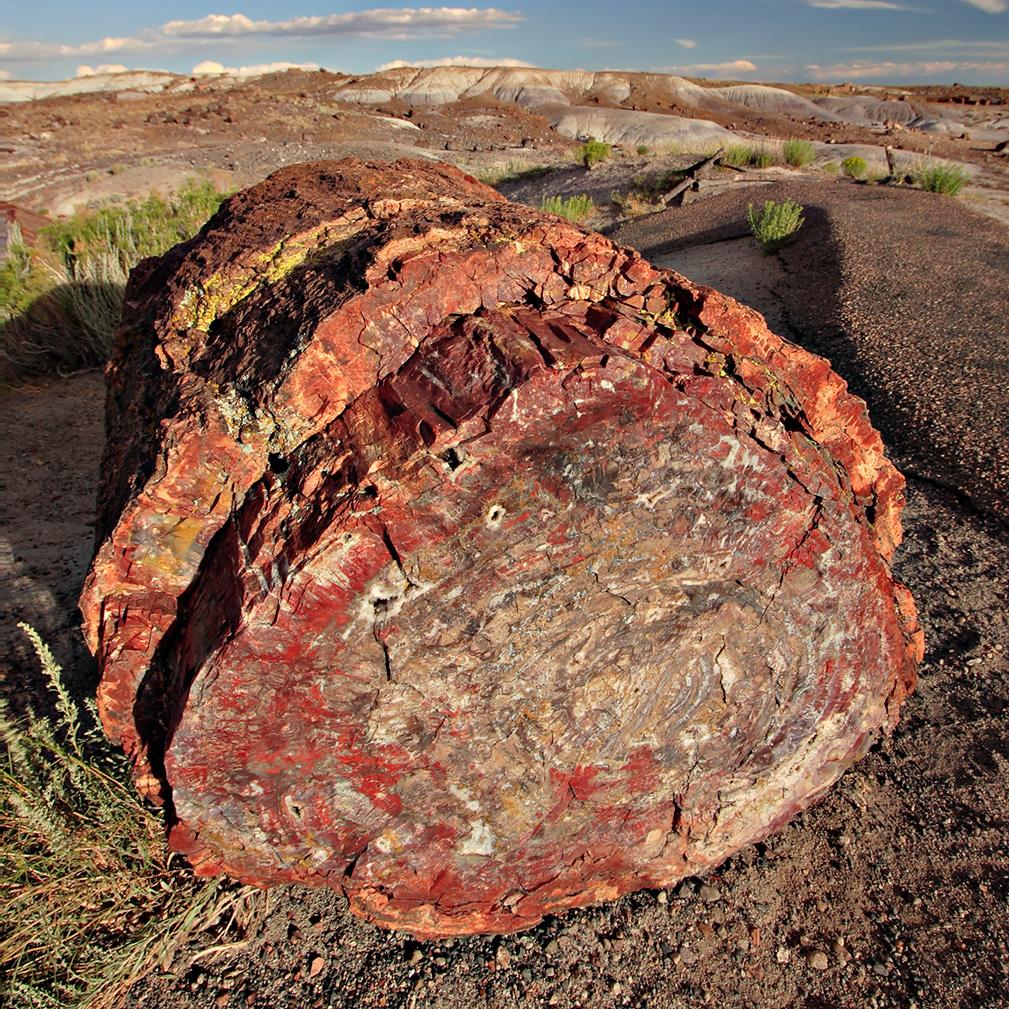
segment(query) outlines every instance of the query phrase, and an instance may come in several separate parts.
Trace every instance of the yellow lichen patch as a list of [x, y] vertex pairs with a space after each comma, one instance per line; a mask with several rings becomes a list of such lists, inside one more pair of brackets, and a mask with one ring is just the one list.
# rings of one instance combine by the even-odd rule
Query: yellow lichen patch
[[214, 273], [185, 291], [170, 326], [179, 332], [194, 329], [206, 332], [214, 321], [220, 318], [257, 289], [265, 284], [277, 283], [303, 264], [312, 253], [321, 248], [345, 240], [360, 231], [368, 218], [362, 209], [334, 221], [329, 222], [283, 240], [266, 250], [254, 253], [235, 264], [226, 272]]

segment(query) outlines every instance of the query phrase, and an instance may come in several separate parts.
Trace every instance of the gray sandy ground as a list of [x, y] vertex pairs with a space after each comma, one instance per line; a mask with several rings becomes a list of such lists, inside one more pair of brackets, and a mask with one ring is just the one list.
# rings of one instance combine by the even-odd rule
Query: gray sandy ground
[[[460, 1009], [540, 1006], [846, 1009], [1000, 1009], [1009, 1002], [1009, 686], [1009, 551], [1000, 450], [1005, 441], [1005, 237], [959, 204], [928, 195], [838, 186], [761, 191], [777, 197], [790, 191], [811, 209], [800, 239], [755, 283], [764, 263], [749, 252], [733, 267], [733, 242], [705, 244], [739, 234], [745, 198], [732, 195], [625, 226], [616, 236], [650, 255], [674, 257], [691, 248], [685, 263], [745, 292], [811, 348], [826, 352], [858, 391], [869, 396], [874, 420], [913, 473], [898, 572], [916, 594], [929, 641], [921, 682], [892, 738], [879, 745], [815, 807], [768, 841], [735, 856], [707, 881], [690, 881], [671, 893], [645, 893], [552, 920], [525, 935], [419, 944], [354, 920], [334, 894], [290, 888], [273, 892], [269, 917], [241, 950], [192, 965], [183, 960], [134, 990], [129, 1005], [161, 1009], [204, 1007]], [[58, 654], [87, 677], [71, 615], [90, 547], [89, 521], [100, 445], [101, 379], [91, 374], [0, 398], [0, 515], [15, 567], [4, 571], [5, 620], [27, 616], [56, 638]], [[4, 687], [24, 692], [38, 677], [21, 652]]]
[[612, 230], [612, 237], [651, 258], [745, 234], [747, 204], [791, 198], [806, 207], [806, 221], [794, 242], [783, 250], [780, 301], [793, 337], [828, 358], [869, 405], [872, 418], [901, 468], [954, 489], [1000, 522], [1009, 521], [1009, 463], [1005, 438], [1009, 413], [1009, 228], [971, 211], [959, 201], [916, 190], [838, 183], [778, 183], [754, 192], [734, 191], [679, 209], [630, 222]]

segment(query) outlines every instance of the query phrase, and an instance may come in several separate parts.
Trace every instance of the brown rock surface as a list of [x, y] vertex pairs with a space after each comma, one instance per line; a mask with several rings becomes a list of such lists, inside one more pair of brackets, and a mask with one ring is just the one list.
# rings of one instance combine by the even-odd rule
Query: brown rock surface
[[776, 828], [820, 795], [896, 718], [922, 649], [912, 600], [888, 569], [900, 532], [903, 484], [858, 401], [826, 362], [771, 334], [757, 314], [571, 224], [512, 203], [452, 168], [413, 161], [381, 166], [351, 161], [288, 168], [230, 201], [196, 239], [135, 271], [109, 384], [109, 434], [99, 512], [99, 548], [82, 599], [87, 637], [103, 672], [99, 701], [106, 728], [137, 759], [140, 786], [171, 801], [176, 821], [171, 840], [199, 869], [263, 883], [291, 880], [342, 888], [360, 915], [425, 936], [522, 929], [547, 914], [699, 873]]

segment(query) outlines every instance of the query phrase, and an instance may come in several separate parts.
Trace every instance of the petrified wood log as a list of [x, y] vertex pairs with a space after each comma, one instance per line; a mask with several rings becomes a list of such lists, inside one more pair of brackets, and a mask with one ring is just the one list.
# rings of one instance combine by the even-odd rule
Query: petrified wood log
[[914, 678], [921, 642], [912, 601], [888, 570], [899, 535], [903, 486], [863, 408], [825, 361], [771, 334], [757, 314], [570, 223], [509, 202], [453, 168], [416, 161], [377, 166], [351, 161], [291, 167], [230, 200], [196, 239], [135, 270], [109, 380], [108, 433], [97, 554], [82, 600], [87, 636], [103, 671], [99, 697], [105, 728], [136, 760], [140, 787], [171, 804], [171, 841], [199, 870], [261, 883], [293, 881], [343, 888], [357, 914], [423, 936], [523, 929], [551, 913], [697, 874], [775, 829], [820, 795], [893, 722]]

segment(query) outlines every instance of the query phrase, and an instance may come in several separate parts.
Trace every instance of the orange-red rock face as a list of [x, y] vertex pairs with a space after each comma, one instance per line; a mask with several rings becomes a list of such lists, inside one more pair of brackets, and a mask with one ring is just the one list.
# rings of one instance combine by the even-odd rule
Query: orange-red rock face
[[820, 795], [896, 718], [922, 648], [913, 603], [887, 566], [899, 539], [903, 487], [863, 409], [826, 362], [771, 334], [757, 314], [561, 220], [511, 203], [452, 168], [413, 161], [379, 166], [350, 161], [288, 168], [230, 201], [199, 237], [136, 272], [109, 384], [109, 442], [100, 512], [101, 543], [82, 599], [86, 631], [104, 674], [98, 698], [107, 731], [136, 758], [140, 786], [171, 801], [173, 843], [203, 873], [223, 872], [261, 884], [290, 880], [344, 889], [359, 915], [424, 936], [519, 930], [551, 913], [697, 874], [778, 827]]

